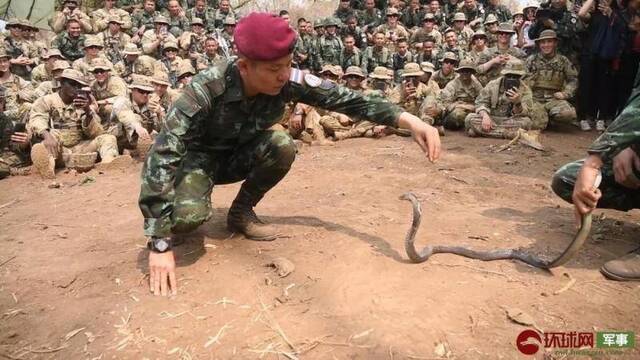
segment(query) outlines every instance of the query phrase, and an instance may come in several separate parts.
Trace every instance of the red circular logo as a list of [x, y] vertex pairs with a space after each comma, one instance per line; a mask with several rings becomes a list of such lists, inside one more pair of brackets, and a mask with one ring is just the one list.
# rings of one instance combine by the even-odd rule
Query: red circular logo
[[537, 332], [529, 329], [521, 332], [518, 336], [516, 340], [516, 346], [520, 352], [526, 355], [532, 355], [538, 352], [539, 348], [542, 343], [541, 335]]

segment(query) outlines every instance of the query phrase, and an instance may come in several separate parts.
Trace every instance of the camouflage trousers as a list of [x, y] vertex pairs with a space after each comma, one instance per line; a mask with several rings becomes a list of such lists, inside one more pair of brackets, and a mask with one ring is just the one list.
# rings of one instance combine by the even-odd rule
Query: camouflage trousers
[[482, 117], [476, 113], [472, 113], [467, 116], [465, 120], [465, 130], [468, 131], [471, 129], [475, 135], [479, 136], [510, 139], [514, 137], [519, 129], [530, 130], [532, 122], [530, 118], [525, 116], [502, 117], [496, 116], [490, 116], [494, 124], [492, 129], [486, 132], [482, 127]]
[[[174, 197], [173, 204], [170, 210], [171, 233], [182, 233], [191, 232], [211, 217], [211, 195], [214, 185], [228, 184], [245, 180], [240, 189], [236, 201], [241, 201], [251, 206], [255, 206], [269, 190], [282, 180], [289, 170], [295, 158], [296, 148], [290, 136], [282, 131], [264, 131], [249, 142], [232, 151], [216, 152], [209, 152], [188, 150], [177, 171], [174, 183]], [[143, 183], [143, 194], [145, 186]]]
[[53, 155], [58, 165], [63, 165], [63, 155], [68, 154], [84, 154], [97, 152], [103, 162], [106, 158], [109, 161], [118, 156], [118, 151], [116, 138], [112, 135], [108, 134], [103, 134], [89, 140], [82, 140], [73, 146], [61, 146], [62, 142], [59, 141], [60, 146], [58, 148], [58, 152]]
[[341, 140], [349, 138], [366, 137], [375, 137], [373, 129], [379, 124], [364, 120], [347, 126], [340, 124], [339, 120], [333, 117], [323, 117], [321, 122], [324, 128], [330, 133], [334, 134], [336, 139]]
[[445, 114], [443, 118], [443, 123], [444, 127], [448, 129], [455, 130], [463, 128], [465, 124], [465, 120], [468, 115], [475, 112], [463, 107], [460, 103], [460, 105], [454, 105], [453, 109], [452, 109]]
[[8, 150], [0, 151], [0, 180], [11, 175], [11, 169], [16, 168], [23, 167], [29, 165], [29, 159], [28, 152], [26, 153], [23, 151], [6, 149]]
[[[598, 202], [597, 207], [600, 208], [614, 209], [624, 211], [640, 208], [640, 190], [631, 189], [624, 187], [616, 182], [611, 161], [604, 164], [601, 169], [602, 181], [599, 188], [602, 193], [602, 197]], [[554, 192], [565, 201], [572, 203], [572, 194], [578, 173], [585, 160], [579, 160], [567, 164], [563, 166], [554, 174], [551, 185]]]
[[330, 116], [321, 116], [314, 108], [309, 106], [306, 110], [307, 110], [303, 120], [303, 128], [298, 130], [290, 129], [288, 130], [294, 139], [300, 139], [306, 143], [310, 143], [314, 140], [322, 141], [326, 139], [325, 130], [326, 130], [322, 124], [324, 118], [329, 117], [334, 118]]
[[568, 101], [553, 99], [551, 100], [546, 100], [534, 101], [532, 113], [531, 117], [532, 123], [531, 129], [538, 130], [544, 130], [550, 121], [556, 123], [574, 123], [577, 119], [576, 110]]

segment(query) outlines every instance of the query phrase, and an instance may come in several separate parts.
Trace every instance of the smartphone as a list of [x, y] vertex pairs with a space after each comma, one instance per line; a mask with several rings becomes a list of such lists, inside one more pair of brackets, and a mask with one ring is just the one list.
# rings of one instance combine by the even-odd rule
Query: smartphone
[[372, 83], [374, 89], [384, 91], [386, 90], [386, 83], [383, 81], [376, 81]]
[[505, 77], [504, 80], [504, 86], [505, 92], [508, 90], [515, 89], [513, 88], [518, 89], [520, 85], [520, 79], [518, 78]]

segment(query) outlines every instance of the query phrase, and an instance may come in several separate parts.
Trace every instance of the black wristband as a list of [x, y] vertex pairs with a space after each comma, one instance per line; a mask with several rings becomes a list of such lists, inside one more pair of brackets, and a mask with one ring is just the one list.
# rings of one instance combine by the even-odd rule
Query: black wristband
[[157, 253], [164, 253], [172, 250], [172, 239], [169, 237], [151, 237], [147, 243], [147, 248], [151, 251]]

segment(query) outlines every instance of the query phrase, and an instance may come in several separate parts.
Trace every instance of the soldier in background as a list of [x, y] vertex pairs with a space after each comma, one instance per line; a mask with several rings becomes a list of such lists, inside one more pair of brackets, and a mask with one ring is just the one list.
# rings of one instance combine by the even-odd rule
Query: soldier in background
[[74, 61], [84, 56], [83, 51], [85, 39], [85, 35], [82, 32], [79, 21], [72, 19], [67, 22], [67, 30], [59, 34], [52, 40], [51, 47], [59, 49], [62, 55], [69, 61]]
[[334, 65], [339, 64], [340, 56], [343, 46], [342, 42], [337, 33], [337, 31], [339, 24], [336, 18], [328, 18], [324, 24], [324, 35], [321, 36], [318, 42], [318, 61], [320, 66], [329, 65]]
[[545, 129], [550, 121], [556, 123], [574, 123], [577, 119], [576, 110], [567, 100], [574, 97], [578, 84], [577, 71], [568, 58], [556, 52], [557, 42], [556, 33], [552, 30], [544, 30], [535, 41], [539, 49], [537, 53], [527, 58], [526, 65], [528, 72], [526, 81], [533, 93], [534, 105], [532, 113], [533, 129]]
[[183, 31], [189, 28], [189, 21], [186, 17], [178, 1], [176, 0], [170, 0], [167, 5], [167, 9], [164, 14], [167, 19], [169, 24], [168, 31], [176, 38], [180, 37]]
[[392, 69], [394, 72], [394, 79], [398, 84], [401, 79], [401, 74], [402, 70], [407, 63], [414, 62], [414, 55], [409, 51], [409, 47], [408, 43], [406, 39], [402, 39], [397, 42], [396, 47], [396, 52], [392, 54]]
[[454, 14], [452, 21], [453, 25], [451, 28], [456, 34], [457, 44], [461, 49], [468, 49], [470, 42], [474, 32], [468, 25], [468, 20], [465, 14], [459, 12]]
[[443, 54], [441, 68], [431, 77], [438, 85], [442, 89], [452, 80], [456, 77], [455, 69], [458, 63], [458, 58], [453, 52], [447, 52]]
[[463, 59], [455, 71], [460, 75], [448, 83], [441, 92], [439, 100], [444, 108], [443, 124], [446, 129], [457, 130], [463, 128], [465, 124], [465, 118], [470, 114], [476, 112], [475, 101], [483, 88], [481, 84], [474, 75], [477, 72], [474, 64], [470, 59]]
[[132, 41], [137, 44], [140, 42], [143, 37], [145, 32], [155, 28], [155, 24], [154, 22], [157, 17], [161, 15], [156, 9], [156, 5], [155, 0], [144, 0], [143, 4], [143, 8], [136, 10], [132, 16], [132, 27], [131, 29], [133, 37], [132, 36]]
[[16, 19], [11, 19], [7, 22], [6, 27], [9, 31], [9, 35], [5, 36], [3, 43], [7, 53], [11, 55], [11, 72], [16, 75], [20, 76], [26, 80], [30, 80], [30, 73], [35, 63], [34, 59], [29, 58], [29, 49], [26, 43], [23, 39], [22, 32], [23, 34], [23, 25]]
[[458, 41], [458, 36], [454, 29], [450, 28], [446, 28], [444, 32], [444, 42], [441, 46], [439, 53], [440, 57], [439, 63], [442, 61], [442, 57], [445, 53], [449, 52], [454, 54], [459, 59], [466, 57], [466, 50], [467, 48], [463, 48]]
[[113, 102], [113, 107], [108, 119], [109, 129], [109, 133], [113, 135], [117, 138], [119, 149], [137, 150], [146, 153], [147, 149], [139, 149], [139, 140], [143, 140], [140, 145], [149, 145], [156, 132], [160, 131], [161, 124], [157, 112], [152, 110], [149, 106], [149, 99], [154, 90], [150, 78], [142, 75], [133, 75], [132, 84], [128, 86], [131, 91], [115, 98]]
[[71, 20], [77, 21], [83, 33], [93, 33], [93, 28], [90, 17], [79, 9], [77, 0], [64, 0], [62, 11], [57, 11], [50, 20], [50, 24], [52, 31], [59, 35], [63, 30], [68, 29], [68, 25]]
[[440, 113], [440, 110], [437, 104], [437, 100], [440, 90], [438, 87], [428, 86], [420, 81], [420, 78], [425, 75], [418, 63], [407, 63], [404, 67], [401, 75], [402, 79], [401, 83], [397, 85], [393, 95], [392, 102], [397, 103], [408, 112], [416, 116], [429, 125], [434, 125]]
[[341, 51], [339, 58], [339, 65], [346, 71], [347, 67], [354, 66], [362, 67], [362, 53], [356, 46], [354, 37], [352, 35], [348, 35], [343, 38], [344, 47]]
[[220, 29], [223, 27], [223, 24], [227, 17], [231, 17], [237, 20], [237, 17], [230, 5], [229, 0], [220, 0], [219, 5], [215, 12], [215, 16], [214, 23], [215, 28]]
[[116, 63], [121, 61], [123, 57], [122, 52], [127, 44], [131, 42], [131, 37], [120, 29], [124, 26], [124, 22], [115, 16], [111, 16], [108, 20], [108, 28], [97, 36], [102, 42], [105, 48], [105, 54], [108, 60], [115, 64]]
[[96, 100], [96, 102], [99, 107], [97, 111], [99, 115], [103, 120], [107, 120], [110, 116], [115, 98], [127, 95], [127, 85], [123, 79], [114, 74], [112, 76], [112, 66], [106, 59], [98, 58], [92, 61], [92, 67], [89, 69], [95, 78], [90, 85], [92, 93]]
[[489, 49], [484, 56], [479, 59], [478, 72], [480, 75], [479, 80], [484, 84], [499, 77], [503, 68], [508, 61], [514, 58], [519, 59], [523, 59], [527, 56], [521, 49], [511, 46], [511, 41], [512, 37], [515, 33], [510, 23], [500, 23], [498, 31], [498, 40], [495, 47]]
[[207, 32], [211, 32], [215, 31], [215, 9], [212, 7], [206, 7], [206, 0], [196, 0], [194, 7], [187, 10], [186, 15], [187, 19], [193, 24], [194, 19], [200, 19], [203, 25]]
[[34, 90], [34, 98], [37, 99], [42, 97], [53, 93], [59, 90], [60, 86], [60, 81], [59, 81], [63, 71], [70, 68], [69, 62], [63, 60], [59, 60], [54, 63], [52, 70], [52, 79], [41, 82]]
[[156, 113], [161, 123], [163, 122], [170, 107], [179, 96], [180, 92], [171, 88], [167, 74], [162, 72], [156, 72], [151, 79], [151, 82], [154, 88], [154, 92], [149, 96], [149, 108]]
[[55, 62], [60, 60], [64, 60], [64, 58], [58, 49], [50, 49], [42, 54], [42, 63], [35, 67], [31, 75], [31, 81], [35, 88], [42, 82], [54, 79], [53, 78], [53, 66]]
[[429, 37], [424, 39], [422, 43], [421, 51], [416, 54], [416, 62], [420, 63], [425, 62], [429, 62], [433, 64], [438, 64], [438, 53], [437, 53], [435, 40]]
[[169, 21], [163, 16], [157, 16], [154, 20], [154, 29], [147, 30], [144, 34], [141, 41], [143, 53], [153, 57], [160, 57], [163, 53], [163, 49], [166, 43], [170, 42], [177, 45], [177, 39], [168, 31]]
[[442, 43], [442, 34], [435, 28], [435, 24], [436, 24], [434, 15], [430, 13], [427, 13], [422, 20], [422, 27], [414, 32], [409, 39], [409, 43], [412, 48], [418, 50], [418, 51], [422, 49], [423, 43], [426, 39], [431, 38], [433, 39], [436, 45], [440, 46]]
[[386, 11], [386, 23], [379, 25], [375, 32], [381, 32], [385, 35], [386, 47], [393, 51], [395, 47], [395, 42], [399, 39], [403, 38], [405, 39], [409, 39], [410, 35], [406, 28], [399, 23], [399, 17], [400, 15], [397, 9], [392, 7], [388, 7]]
[[511, 21], [513, 16], [508, 8], [502, 4], [501, 5], [501, 0], [488, 0], [488, 4], [485, 7], [485, 16], [492, 14], [496, 16], [498, 22], [507, 22]]
[[172, 42], [167, 42], [163, 49], [162, 58], [156, 61], [155, 72], [160, 71], [167, 73], [169, 77], [170, 82], [173, 88], [178, 88], [178, 69], [180, 65], [184, 60], [178, 56], [178, 48], [176, 43]]
[[[99, 58], [101, 58], [108, 61], [102, 52], [103, 48], [103, 44], [101, 40], [97, 36], [93, 36], [86, 39], [83, 49], [84, 53], [84, 57], [76, 60], [72, 63], [72, 68], [81, 72], [89, 82], [93, 80], [93, 76], [91, 72], [91, 68], [93, 65], [93, 61]], [[111, 62], [109, 61], [109, 65], [112, 66]]]
[[192, 65], [196, 66], [198, 59], [200, 59], [205, 51], [205, 41], [207, 37], [205, 31], [204, 22], [199, 18], [194, 18], [191, 24], [191, 31], [185, 31], [178, 40], [178, 42], [180, 49], [180, 56], [192, 62]]
[[7, 53], [5, 48], [0, 47], [0, 85], [4, 87], [5, 91], [5, 102], [6, 102], [4, 115], [11, 121], [18, 122], [24, 122], [24, 118], [29, 111], [32, 103], [35, 99], [34, 89], [31, 83], [11, 73], [10, 66], [10, 62], [11, 56]]
[[385, 46], [385, 34], [382, 32], [377, 32], [374, 37], [374, 42], [372, 46], [367, 47], [363, 53], [362, 60], [362, 68], [365, 73], [371, 73], [376, 67], [381, 66], [387, 68], [392, 68], [392, 52]]
[[497, 42], [497, 35], [499, 26], [499, 22], [497, 18], [494, 14], [489, 14], [486, 18], [484, 24], [484, 30], [488, 38], [487, 43], [487, 47], [495, 47]]
[[134, 43], [128, 43], [123, 50], [123, 59], [114, 65], [114, 70], [115, 74], [123, 79], [127, 83], [131, 83], [131, 74], [136, 74], [150, 76], [154, 74], [156, 60], [150, 56], [142, 55], [142, 53]]
[[488, 83], [481, 91], [475, 102], [476, 108], [476, 113], [469, 114], [465, 120], [465, 129], [470, 137], [480, 136], [511, 139], [516, 135], [519, 129], [529, 130], [532, 126], [531, 113], [533, 109], [533, 102], [531, 90], [522, 79], [526, 73], [523, 61], [516, 59], [511, 59], [501, 72], [502, 76]]
[[132, 22], [130, 14], [126, 11], [120, 8], [116, 7], [116, 0], [104, 0], [104, 7], [94, 11], [90, 14], [92, 21], [94, 33], [100, 33], [108, 29], [111, 19], [117, 20], [123, 31], [129, 31], [132, 27]]
[[24, 122], [18, 122], [10, 120], [5, 114], [6, 107], [4, 87], [0, 86], [0, 180], [14, 174], [27, 174], [29, 169], [25, 167], [31, 164], [29, 154], [31, 136], [27, 132]]

